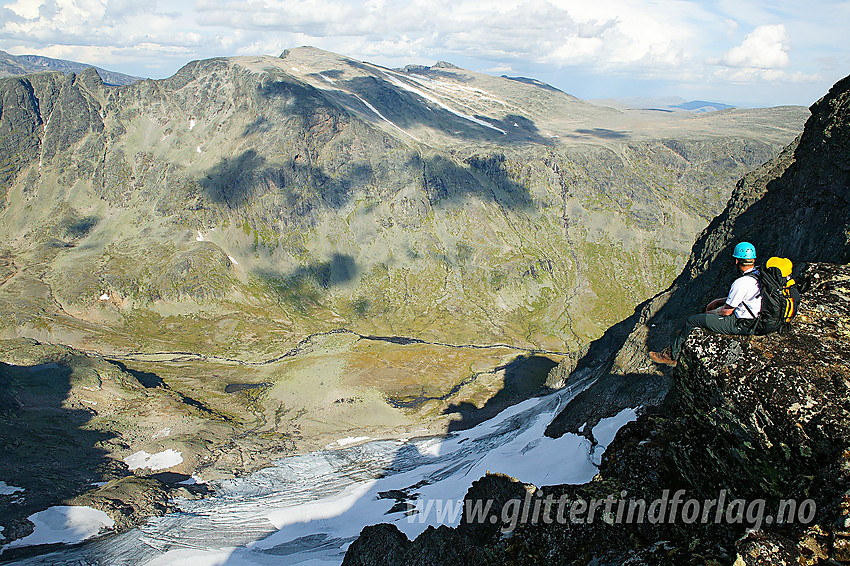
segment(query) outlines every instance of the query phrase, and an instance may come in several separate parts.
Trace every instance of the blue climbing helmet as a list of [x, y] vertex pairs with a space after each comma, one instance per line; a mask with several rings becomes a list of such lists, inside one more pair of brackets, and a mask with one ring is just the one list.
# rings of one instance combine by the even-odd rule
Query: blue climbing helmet
[[755, 248], [751, 243], [747, 242], [741, 242], [735, 246], [732, 257], [737, 259], [752, 260], [756, 259], [756, 252]]

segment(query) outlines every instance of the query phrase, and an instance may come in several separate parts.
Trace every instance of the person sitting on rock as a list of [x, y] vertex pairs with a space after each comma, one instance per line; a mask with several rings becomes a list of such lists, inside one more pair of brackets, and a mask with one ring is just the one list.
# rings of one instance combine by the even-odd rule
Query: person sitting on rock
[[759, 275], [755, 266], [756, 254], [755, 246], [748, 242], [742, 242], [735, 246], [732, 256], [741, 275], [734, 281], [726, 298], [717, 298], [707, 305], [705, 312], [691, 316], [686, 321], [683, 329], [677, 334], [670, 347], [661, 352], [649, 351], [649, 356], [654, 362], [675, 367], [683, 345], [694, 328], [704, 328], [722, 334], [748, 334], [761, 309], [762, 298], [757, 278], [752, 275]]

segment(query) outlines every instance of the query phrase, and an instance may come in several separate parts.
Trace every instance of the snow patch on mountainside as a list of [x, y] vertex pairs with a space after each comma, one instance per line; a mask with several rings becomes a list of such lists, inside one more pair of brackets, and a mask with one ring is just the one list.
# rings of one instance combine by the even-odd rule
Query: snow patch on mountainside
[[27, 517], [34, 524], [34, 530], [30, 535], [12, 542], [0, 548], [0, 553], [4, 550], [14, 548], [37, 545], [58, 543], [73, 544], [81, 542], [98, 534], [104, 529], [110, 529], [114, 526], [114, 522], [105, 512], [84, 506], [55, 506]]
[[25, 492], [24, 488], [17, 487], [8, 485], [5, 481], [0, 481], [0, 495], [11, 495], [18, 492]]
[[151, 470], [158, 470], [171, 468], [183, 462], [182, 453], [172, 449], [168, 449], [164, 451], [154, 454], [150, 454], [143, 450], [126, 457], [122, 460], [127, 464], [129, 469], [132, 470], [143, 468], [147, 468]]
[[381, 119], [403, 133], [415, 140], [420, 141], [414, 136], [398, 126], [386, 117], [372, 105], [367, 101], [355, 93], [351, 93]]
[[383, 73], [391, 82], [402, 89], [416, 94], [424, 99], [437, 105], [449, 112], [459, 117], [482, 126], [492, 129], [506, 135], [507, 132], [485, 121], [458, 111], [452, 108], [433, 96], [400, 80], [384, 69]]

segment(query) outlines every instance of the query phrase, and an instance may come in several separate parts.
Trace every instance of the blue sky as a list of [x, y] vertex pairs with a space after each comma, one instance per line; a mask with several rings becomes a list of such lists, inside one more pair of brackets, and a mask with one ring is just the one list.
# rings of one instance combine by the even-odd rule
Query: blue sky
[[286, 48], [309, 45], [390, 67], [408, 64], [431, 64], [441, 59], [478, 72], [538, 78], [580, 98], [677, 96], [725, 102], [739, 106], [810, 105], [850, 71], [850, 1], [747, 0], [458, 0], [443, 8], [431, 0], [245, 0], [159, 0], [155, 2], [132, 0], [20, 0], [0, 2], [0, 49], [16, 55], [35, 54], [90, 63], [129, 74], [153, 78], [168, 77], [190, 60], [219, 56], [267, 54], [277, 56]]

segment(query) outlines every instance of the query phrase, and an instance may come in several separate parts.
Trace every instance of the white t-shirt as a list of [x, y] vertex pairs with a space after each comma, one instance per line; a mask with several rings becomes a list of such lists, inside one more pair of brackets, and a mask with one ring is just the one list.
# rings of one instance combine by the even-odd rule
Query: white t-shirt
[[[752, 319], [753, 317], [744, 305], [746, 304], [753, 313], [753, 314], [758, 315], [761, 309], [762, 299], [758, 283], [754, 277], [748, 275], [744, 275], [735, 280], [730, 289], [729, 294], [726, 300], [726, 304], [734, 308], [734, 315], [740, 319]], [[747, 273], [759, 273], [755, 269]]]

